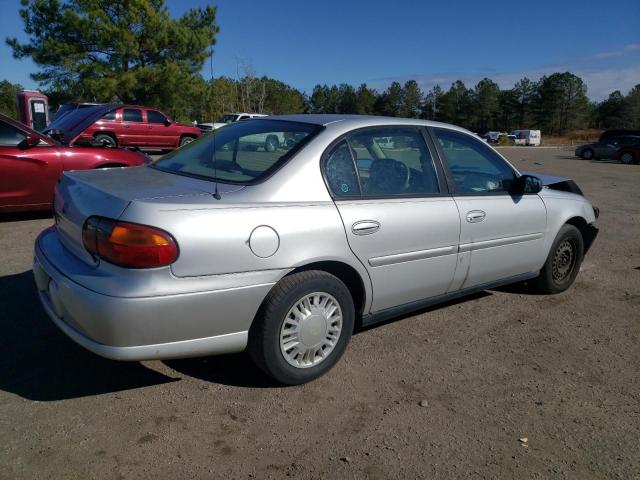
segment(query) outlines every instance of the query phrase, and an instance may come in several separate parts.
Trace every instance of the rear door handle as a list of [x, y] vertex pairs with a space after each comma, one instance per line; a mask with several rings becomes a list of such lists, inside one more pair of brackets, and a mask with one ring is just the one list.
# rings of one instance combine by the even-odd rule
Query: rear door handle
[[474, 210], [468, 212], [466, 218], [467, 222], [472, 223], [477, 223], [481, 222], [486, 218], [486, 214], [484, 211], [480, 210]]
[[364, 220], [356, 222], [352, 226], [352, 232], [356, 235], [365, 235], [372, 234], [376, 232], [380, 229], [380, 223], [376, 221], [370, 220]]

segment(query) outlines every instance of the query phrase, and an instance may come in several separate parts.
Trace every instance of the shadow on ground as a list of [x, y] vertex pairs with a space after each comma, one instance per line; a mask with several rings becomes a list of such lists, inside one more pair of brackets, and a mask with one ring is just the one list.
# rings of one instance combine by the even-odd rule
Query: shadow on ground
[[34, 220], [52, 218], [52, 213], [49, 209], [48, 211], [24, 212], [0, 213], [0, 222], [10, 222], [30, 220]]
[[186, 359], [168, 360], [163, 362], [169, 367], [182, 374], [205, 381], [231, 386], [254, 388], [273, 388], [282, 386], [272, 380], [254, 365], [247, 353], [238, 353], [219, 356]]
[[[53, 401], [114, 392], [156, 385], [180, 380], [150, 369], [139, 363], [111, 361], [100, 357], [77, 345], [63, 334], [50, 320], [40, 305], [31, 270], [19, 274], [0, 277], [0, 329], [3, 333], [0, 339], [0, 389], [30, 400]], [[165, 365], [181, 374], [209, 382], [239, 387], [262, 388], [280, 387], [253, 364], [246, 353], [220, 356], [169, 360], [164, 361]], [[393, 318], [379, 324], [357, 329], [356, 334], [410, 317], [465, 302], [490, 296], [490, 292], [484, 291], [472, 295]], [[531, 294], [530, 290], [522, 283], [500, 288], [499, 291], [517, 294]]]
[[125, 363], [106, 360], [78, 346], [56, 328], [41, 308], [31, 270], [18, 274], [0, 277], [0, 375], [0, 390], [13, 393], [29, 400], [52, 401], [108, 393], [166, 383], [178, 380], [145, 367], [139, 363]]

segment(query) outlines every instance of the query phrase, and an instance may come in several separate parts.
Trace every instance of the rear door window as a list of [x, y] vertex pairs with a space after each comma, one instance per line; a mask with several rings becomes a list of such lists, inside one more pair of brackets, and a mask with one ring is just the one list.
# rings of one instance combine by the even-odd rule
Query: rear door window
[[142, 122], [142, 111], [139, 109], [130, 109], [127, 108], [123, 109], [123, 121], [128, 122]]
[[360, 186], [353, 158], [348, 145], [345, 141], [341, 141], [328, 156], [324, 165], [325, 176], [328, 186], [335, 197], [347, 197], [360, 196]]
[[354, 133], [348, 136], [349, 143], [354, 153], [363, 196], [375, 197], [384, 196], [416, 196], [439, 193], [438, 180], [432, 157], [429, 151], [419, 128], [407, 127], [370, 129]]

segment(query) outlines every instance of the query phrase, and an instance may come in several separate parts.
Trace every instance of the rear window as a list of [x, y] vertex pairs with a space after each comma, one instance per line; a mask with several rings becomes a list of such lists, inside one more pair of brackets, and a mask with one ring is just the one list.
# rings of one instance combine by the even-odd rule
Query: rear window
[[306, 144], [322, 127], [309, 124], [271, 120], [252, 120], [234, 123], [214, 131], [161, 158], [152, 166], [164, 171], [230, 183], [246, 184], [258, 181], [269, 176]]
[[137, 109], [124, 109], [123, 112], [123, 121], [128, 122], [142, 122], [142, 114], [141, 110]]

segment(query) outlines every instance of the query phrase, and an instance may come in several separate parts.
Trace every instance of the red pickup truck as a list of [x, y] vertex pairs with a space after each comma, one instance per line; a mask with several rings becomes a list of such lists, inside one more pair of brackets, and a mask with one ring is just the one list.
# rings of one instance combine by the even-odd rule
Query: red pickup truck
[[85, 141], [96, 141], [107, 146], [117, 147], [136, 147], [143, 150], [172, 150], [192, 141], [201, 135], [201, 130], [190, 125], [173, 122], [161, 111], [147, 107], [123, 105], [105, 115], [89, 127], [78, 138]]

